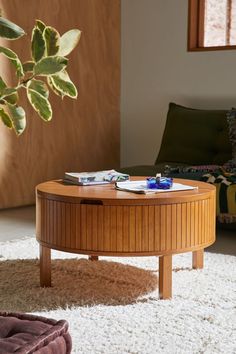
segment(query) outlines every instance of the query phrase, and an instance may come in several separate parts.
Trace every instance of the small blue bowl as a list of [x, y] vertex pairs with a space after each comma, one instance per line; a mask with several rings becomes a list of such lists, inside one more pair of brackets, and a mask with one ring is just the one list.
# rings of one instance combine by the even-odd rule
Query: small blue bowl
[[146, 181], [148, 189], [170, 189], [172, 187], [173, 183], [173, 178], [165, 177], [148, 177]]

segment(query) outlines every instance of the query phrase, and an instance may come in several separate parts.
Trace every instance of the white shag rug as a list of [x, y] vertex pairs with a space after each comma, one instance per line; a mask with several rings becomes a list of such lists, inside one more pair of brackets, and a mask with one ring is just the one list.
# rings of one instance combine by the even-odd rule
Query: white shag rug
[[[236, 257], [205, 252], [205, 265], [203, 270], [191, 270], [191, 253], [173, 256], [173, 300], [158, 300], [158, 289], [154, 290], [157, 283], [157, 257], [123, 258], [101, 257], [101, 262], [90, 262], [83, 256], [53, 251], [52, 258], [60, 259], [53, 262], [53, 288], [39, 289], [38, 248], [38, 244], [32, 237], [22, 240], [0, 243], [0, 306], [2, 310], [9, 310], [30, 312], [57, 319], [66, 319], [69, 323], [69, 329], [73, 343], [73, 353], [94, 354], [98, 353], [113, 354], [152, 354], [161, 353], [168, 354], [217, 353], [236, 354]], [[40, 295], [35, 301], [35, 294], [41, 291]]]

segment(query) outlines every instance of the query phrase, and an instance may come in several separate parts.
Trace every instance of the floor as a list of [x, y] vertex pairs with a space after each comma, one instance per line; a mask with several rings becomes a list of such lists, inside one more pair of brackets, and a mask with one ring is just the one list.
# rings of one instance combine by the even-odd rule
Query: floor
[[[28, 206], [30, 207], [25, 207], [3, 210], [0, 211], [0, 242], [10, 240], [26, 237], [35, 237], [35, 206]], [[207, 251], [231, 255], [236, 255], [236, 231], [217, 229], [217, 235], [216, 242], [212, 246], [207, 249]]]

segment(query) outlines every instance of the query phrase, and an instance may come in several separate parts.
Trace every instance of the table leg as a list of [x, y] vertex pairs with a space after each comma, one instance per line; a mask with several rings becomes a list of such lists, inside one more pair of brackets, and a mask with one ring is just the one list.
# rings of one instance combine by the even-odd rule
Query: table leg
[[159, 259], [159, 295], [160, 299], [168, 299], [172, 297], [172, 255], [168, 255], [164, 256], [160, 256]]
[[98, 261], [99, 260], [98, 256], [93, 255], [89, 255], [89, 260], [92, 261]]
[[192, 265], [193, 269], [202, 269], [204, 264], [204, 249], [200, 249], [202, 250], [193, 251], [192, 254]]
[[40, 245], [40, 286], [43, 287], [50, 287], [51, 285], [51, 249], [47, 247]]

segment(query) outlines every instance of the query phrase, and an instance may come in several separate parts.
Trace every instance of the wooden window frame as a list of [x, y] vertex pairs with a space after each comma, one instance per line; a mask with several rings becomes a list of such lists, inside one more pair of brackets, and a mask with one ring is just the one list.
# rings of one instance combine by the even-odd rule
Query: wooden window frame
[[236, 49], [236, 45], [215, 46], [203, 47], [204, 31], [204, 6], [205, 0], [189, 0], [188, 7], [188, 36], [187, 51], [203, 51], [226, 50], [231, 50]]

